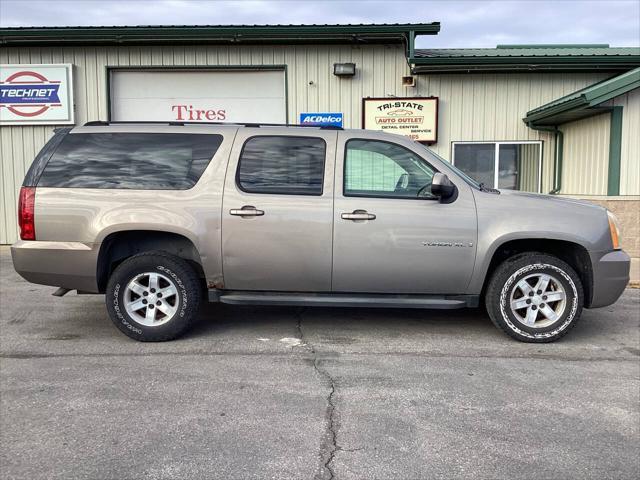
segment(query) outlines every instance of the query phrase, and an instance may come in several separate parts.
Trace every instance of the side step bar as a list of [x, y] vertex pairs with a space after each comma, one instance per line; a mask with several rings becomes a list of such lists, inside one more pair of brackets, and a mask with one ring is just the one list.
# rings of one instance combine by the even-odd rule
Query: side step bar
[[434, 295], [406, 295], [372, 294], [318, 293], [295, 293], [236, 291], [228, 291], [211, 289], [208, 296], [210, 302], [218, 302], [237, 305], [312, 306], [337, 307], [395, 308], [451, 309], [474, 307], [479, 306], [479, 295], [454, 295], [450, 296]]

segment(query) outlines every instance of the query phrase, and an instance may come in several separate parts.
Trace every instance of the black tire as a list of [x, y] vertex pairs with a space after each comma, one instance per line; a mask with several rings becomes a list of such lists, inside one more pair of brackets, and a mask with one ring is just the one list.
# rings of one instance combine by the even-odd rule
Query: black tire
[[[198, 275], [185, 260], [161, 251], [151, 251], [132, 256], [120, 264], [110, 276], [106, 291], [106, 305], [111, 319], [118, 329], [131, 338], [142, 342], [155, 342], [172, 340], [183, 334], [196, 320], [202, 295], [202, 290]], [[130, 282], [136, 278], [144, 278], [144, 274], [158, 274], [165, 285], [173, 285], [176, 293], [165, 299], [176, 312], [171, 315], [164, 315], [157, 306], [156, 310], [162, 317], [157, 325], [144, 325], [130, 314], [125, 307], [125, 293]], [[147, 305], [133, 315], [140, 314], [150, 308], [150, 302], [144, 300]], [[139, 296], [140, 300], [150, 298]], [[149, 290], [144, 295], [150, 295]], [[160, 297], [154, 299], [160, 301]]]
[[[486, 289], [485, 304], [490, 318], [497, 327], [512, 337], [520, 341], [534, 343], [552, 342], [566, 335], [575, 325], [580, 317], [584, 302], [583, 288], [579, 277], [571, 266], [558, 258], [547, 254], [531, 252], [514, 256], [506, 260], [496, 268]], [[535, 275], [552, 275], [554, 285], [564, 290], [564, 304], [550, 301], [547, 307], [557, 308], [557, 319], [551, 320], [536, 310], [545, 309], [545, 303], [547, 296], [538, 295], [535, 289], [531, 300], [522, 293], [522, 288], [516, 287], [518, 283], [528, 278], [535, 282]], [[522, 295], [514, 300], [523, 300], [529, 304], [521, 309], [512, 310], [511, 306], [512, 296], [517, 294]], [[530, 307], [537, 318], [532, 321], [535, 325], [541, 319], [540, 326], [533, 327], [524, 323]], [[537, 306], [534, 302], [543, 302]], [[545, 322], [552, 322], [545, 327]]]

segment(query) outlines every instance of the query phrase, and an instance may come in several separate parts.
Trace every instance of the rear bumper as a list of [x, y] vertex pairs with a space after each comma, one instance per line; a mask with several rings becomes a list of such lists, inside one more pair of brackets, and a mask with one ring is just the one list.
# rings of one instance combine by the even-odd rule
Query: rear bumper
[[630, 257], [622, 250], [607, 252], [594, 252], [590, 253], [593, 272], [593, 291], [591, 303], [588, 308], [595, 308], [607, 306], [615, 303], [622, 294], [629, 282], [630, 262]]
[[97, 293], [98, 289], [96, 277], [96, 268], [99, 245], [75, 242], [25, 241], [19, 241], [10, 247], [15, 271], [26, 280], [32, 283], [75, 289], [88, 292]]

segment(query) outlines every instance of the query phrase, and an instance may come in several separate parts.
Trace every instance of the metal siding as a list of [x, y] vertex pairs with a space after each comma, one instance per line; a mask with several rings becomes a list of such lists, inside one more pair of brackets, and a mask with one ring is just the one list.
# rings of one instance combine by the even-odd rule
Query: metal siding
[[607, 195], [610, 122], [610, 113], [600, 115], [565, 124], [560, 127], [564, 134], [563, 176], [561, 193], [575, 195]]
[[519, 162], [520, 182], [519, 189], [525, 191], [538, 193], [538, 188], [539, 184], [538, 180], [539, 170], [539, 148], [538, 144], [525, 144], [519, 146]]
[[[551, 73], [418, 75], [416, 88], [401, 86], [401, 77], [410, 74], [402, 45], [353, 46], [349, 45], [273, 45], [268, 46], [186, 46], [58, 47], [0, 48], [0, 63], [73, 63], [74, 74], [76, 122], [81, 124], [89, 120], [107, 120], [109, 96], [107, 90], [106, 67], [129, 66], [200, 66], [287, 65], [287, 92], [288, 122], [297, 123], [300, 113], [306, 111], [343, 111], [346, 128], [361, 128], [361, 101], [366, 96], [440, 96], [439, 139], [433, 150], [450, 160], [451, 142], [458, 140], [544, 140], [543, 192], [551, 190], [552, 181], [553, 135], [528, 129], [521, 121], [527, 111], [607, 77], [603, 74]], [[11, 243], [17, 239], [17, 228], [15, 215], [17, 194], [26, 170], [37, 152], [52, 134], [53, 128], [42, 126], [4, 127], [0, 128], [0, 141], [2, 186], [0, 212], [0, 243]], [[333, 76], [333, 62], [356, 62], [357, 72], [353, 79]], [[623, 172], [639, 157], [624, 153], [639, 150], [636, 144], [623, 147]]]
[[498, 73], [493, 74], [479, 73], [443, 75], [437, 74], [419, 76], [415, 93], [421, 96], [439, 96], [440, 100], [438, 143], [431, 148], [444, 158], [450, 161], [452, 141], [490, 141], [543, 140], [543, 159], [542, 192], [546, 193], [552, 189], [553, 181], [554, 135], [550, 133], [537, 131], [527, 128], [522, 119], [528, 111], [540, 105], [606, 78], [608, 74], [598, 73]]
[[620, 176], [620, 195], [640, 195], [640, 88], [613, 99], [613, 105], [619, 106], [623, 106], [622, 123], [621, 175]]

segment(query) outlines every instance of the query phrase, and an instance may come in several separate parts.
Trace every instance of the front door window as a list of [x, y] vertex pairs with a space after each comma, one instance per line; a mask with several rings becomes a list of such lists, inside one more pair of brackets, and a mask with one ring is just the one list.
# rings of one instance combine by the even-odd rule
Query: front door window
[[412, 151], [398, 145], [382, 141], [360, 140], [349, 140], [347, 144], [345, 161], [344, 184], [344, 196], [358, 196], [400, 198], [433, 198], [430, 187], [433, 176], [435, 172], [433, 168]]

